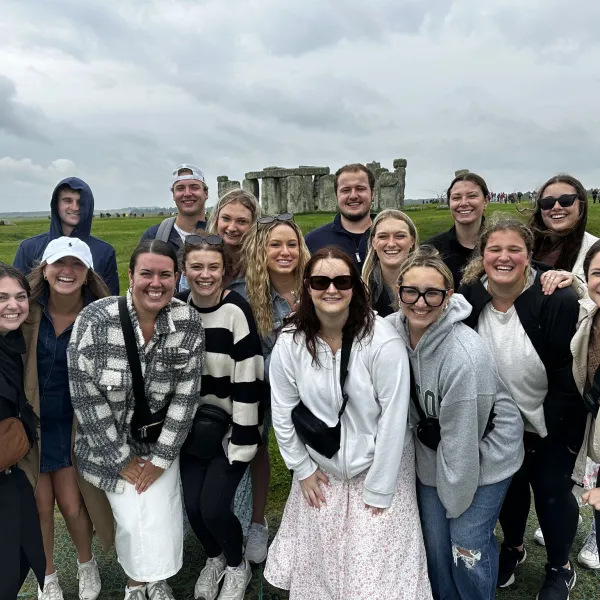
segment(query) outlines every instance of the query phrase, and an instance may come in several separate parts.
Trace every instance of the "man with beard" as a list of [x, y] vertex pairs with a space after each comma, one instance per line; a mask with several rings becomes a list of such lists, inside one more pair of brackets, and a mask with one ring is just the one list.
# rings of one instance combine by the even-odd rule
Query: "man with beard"
[[328, 245], [334, 245], [339, 247], [352, 257], [360, 273], [366, 255], [372, 218], [370, 211], [374, 195], [375, 181], [373, 173], [363, 164], [356, 163], [343, 166], [335, 174], [335, 189], [339, 211], [332, 222], [318, 228], [306, 235], [305, 240], [311, 254]]

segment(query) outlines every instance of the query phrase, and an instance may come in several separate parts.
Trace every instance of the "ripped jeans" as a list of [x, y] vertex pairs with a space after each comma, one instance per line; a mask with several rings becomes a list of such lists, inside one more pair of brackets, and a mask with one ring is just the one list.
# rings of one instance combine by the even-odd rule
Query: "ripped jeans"
[[498, 483], [479, 487], [476, 492], [471, 505], [459, 518], [447, 518], [445, 509], [435, 487], [424, 485], [417, 480], [417, 493], [430, 579], [434, 600], [491, 600], [495, 598], [498, 569], [499, 552], [494, 530], [505, 495], [510, 483], [510, 478]]

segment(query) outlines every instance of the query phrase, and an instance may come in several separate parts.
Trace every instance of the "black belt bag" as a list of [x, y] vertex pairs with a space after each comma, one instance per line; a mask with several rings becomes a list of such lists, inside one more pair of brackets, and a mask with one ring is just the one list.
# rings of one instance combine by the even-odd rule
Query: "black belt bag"
[[341, 418], [345, 410], [348, 400], [348, 395], [344, 392], [344, 388], [352, 343], [352, 339], [343, 334], [340, 370], [340, 383], [343, 399], [342, 406], [338, 414], [338, 420], [336, 425], [331, 427], [318, 418], [301, 402], [292, 410], [292, 419], [296, 432], [304, 444], [312, 448], [320, 454], [330, 459], [339, 451], [341, 440]]
[[214, 457], [217, 453], [228, 430], [232, 423], [232, 416], [225, 410], [217, 406], [209, 404], [202, 404], [197, 411], [192, 428], [182, 449], [187, 453], [201, 459], [209, 459]]
[[118, 307], [128, 360], [132, 378], [132, 383], [135, 402], [134, 412], [130, 428], [130, 437], [136, 441], [147, 444], [157, 443], [168, 411], [168, 405], [164, 407], [155, 413], [151, 413], [145, 395], [144, 382], [138, 350], [133, 328], [127, 306], [127, 296], [120, 296], [118, 302]]

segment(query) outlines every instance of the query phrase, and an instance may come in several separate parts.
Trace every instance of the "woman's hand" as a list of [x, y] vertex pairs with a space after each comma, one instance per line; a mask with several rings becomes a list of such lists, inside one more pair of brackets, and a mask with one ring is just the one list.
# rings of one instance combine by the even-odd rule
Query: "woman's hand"
[[141, 471], [141, 473], [136, 484], [136, 491], [140, 494], [147, 490], [164, 472], [164, 469], [156, 466], [147, 459]]
[[582, 500], [583, 504], [588, 504], [594, 508], [595, 510], [600, 511], [600, 488], [596, 488], [585, 492], [582, 496]]
[[558, 288], [562, 289], [563, 288], [568, 287], [573, 283], [574, 279], [573, 274], [565, 271], [552, 270], [542, 273], [540, 280], [542, 285], [542, 290], [545, 295], [550, 295]]
[[326, 485], [330, 484], [328, 478], [319, 468], [312, 475], [305, 479], [300, 481], [300, 485], [302, 490], [303, 495], [310, 507], [320, 508], [322, 502], [325, 505], [326, 501], [319, 483], [321, 481]]
[[129, 484], [136, 485], [139, 477], [142, 472], [142, 468], [141, 464], [139, 464], [143, 462], [139, 457], [135, 456], [120, 472], [120, 474]]
[[371, 511], [372, 515], [375, 516], [382, 514], [384, 512], [385, 508], [374, 507], [370, 505], [366, 504], [365, 505], [366, 509]]

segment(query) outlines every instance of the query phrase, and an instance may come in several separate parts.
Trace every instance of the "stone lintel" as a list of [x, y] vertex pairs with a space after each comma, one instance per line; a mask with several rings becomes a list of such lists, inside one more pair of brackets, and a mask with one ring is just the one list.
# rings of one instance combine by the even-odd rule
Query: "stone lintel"
[[252, 179], [273, 178], [282, 178], [292, 176], [318, 176], [331, 174], [329, 167], [312, 167], [286, 168], [272, 168], [267, 168], [262, 171], [252, 172], [247, 172], [245, 175], [245, 179], [252, 180]]

